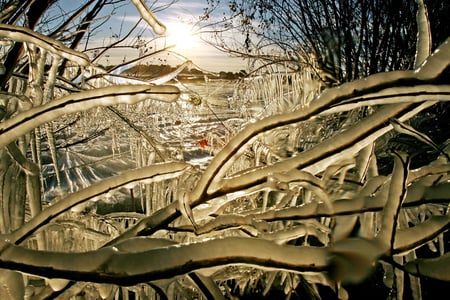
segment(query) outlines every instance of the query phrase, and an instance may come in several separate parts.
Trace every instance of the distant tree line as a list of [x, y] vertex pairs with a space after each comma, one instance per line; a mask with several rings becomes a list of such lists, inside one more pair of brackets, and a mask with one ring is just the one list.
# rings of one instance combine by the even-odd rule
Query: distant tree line
[[[178, 77], [178, 79], [185, 80], [190, 78], [191, 80], [196, 79], [203, 79], [205, 75], [212, 79], [218, 79], [233, 80], [245, 77], [247, 74], [245, 70], [241, 70], [237, 72], [227, 71], [221, 71], [217, 73], [213, 73], [204, 71], [197, 68], [185, 68]], [[123, 73], [130, 76], [134, 76], [142, 78], [153, 78], [165, 74], [169, 73], [177, 69], [180, 66], [173, 66], [166, 64], [141, 64], [128, 69]]]

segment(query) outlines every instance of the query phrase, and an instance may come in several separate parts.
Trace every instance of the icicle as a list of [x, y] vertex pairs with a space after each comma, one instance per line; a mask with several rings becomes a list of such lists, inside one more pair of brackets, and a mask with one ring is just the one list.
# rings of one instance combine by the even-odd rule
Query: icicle
[[24, 172], [20, 169], [16, 169], [16, 175], [15, 173], [14, 184], [15, 188], [13, 191], [12, 198], [10, 198], [11, 203], [9, 205], [10, 211], [9, 211], [11, 218], [11, 230], [15, 230], [21, 227], [25, 222], [25, 215], [26, 193], [26, 176]]
[[152, 184], [151, 203], [151, 211], [153, 212], [158, 210], [164, 205], [165, 199], [165, 194], [163, 188], [163, 181], [159, 181], [157, 182], [153, 182]]
[[143, 206], [143, 210], [146, 216], [148, 216], [151, 214], [152, 210], [152, 191], [153, 185], [151, 184], [146, 184], [144, 185], [145, 189], [145, 205]]
[[136, 151], [135, 146], [134, 139], [131, 134], [130, 136], [129, 134], [128, 139], [129, 139], [128, 143], [130, 155], [131, 159], [134, 159], [135, 157], [135, 153]]
[[406, 192], [407, 176], [409, 172], [409, 157], [404, 153], [398, 153], [394, 152], [394, 169], [392, 173], [388, 199], [389, 199], [383, 211], [382, 228], [376, 238], [382, 243], [384, 247], [389, 247], [385, 250], [390, 254], [394, 247], [395, 233], [397, 229], [400, 207], [406, 196]]
[[116, 158], [116, 154], [117, 148], [119, 151], [119, 155], [120, 153], [120, 145], [118, 145], [116, 128], [113, 123], [110, 128], [111, 139], [111, 143], [112, 155], [113, 159]]
[[59, 67], [61, 62], [61, 58], [57, 56], [53, 56], [51, 65], [44, 88], [44, 94], [43, 96], [44, 100], [44, 104], [53, 100], [54, 96], [54, 89], [56, 82], [56, 78]]
[[270, 191], [266, 190], [264, 191], [263, 192], [263, 199], [262, 208], [261, 208], [263, 213], [264, 212], [268, 209], [267, 208], [269, 196]]
[[59, 168], [57, 152], [55, 141], [53, 133], [53, 127], [51, 123], [47, 123], [46, 122], [45, 127], [47, 138], [47, 142], [48, 146], [51, 156], [53, 165], [58, 187], [61, 188], [61, 176]]
[[139, 138], [135, 138], [136, 142], [136, 151], [135, 158], [136, 168], [141, 168], [142, 166], [142, 153], [143, 151], [142, 142]]
[[[409, 279], [410, 283], [410, 287], [413, 300], [419, 300], [423, 299], [422, 296], [421, 282], [421, 278], [413, 275], [412, 274], [408, 274]], [[410, 251], [412, 252], [408, 253], [405, 260], [406, 262], [413, 261], [417, 258], [416, 251]]]

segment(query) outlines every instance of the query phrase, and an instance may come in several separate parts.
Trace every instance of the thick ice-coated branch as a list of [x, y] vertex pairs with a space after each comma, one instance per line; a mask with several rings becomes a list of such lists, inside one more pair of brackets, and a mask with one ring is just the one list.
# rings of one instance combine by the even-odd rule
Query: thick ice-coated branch
[[116, 189], [124, 185], [141, 181], [156, 181], [170, 178], [178, 176], [191, 165], [179, 162], [172, 162], [168, 163], [156, 164], [139, 169], [124, 172], [119, 175], [105, 179], [86, 188], [76, 193], [70, 194], [44, 210], [26, 223], [20, 228], [6, 237], [11, 243], [19, 243], [35, 231], [41, 226], [53, 218], [65, 211], [79, 204]]
[[42, 48], [47, 50], [51, 53], [57, 56], [61, 56], [69, 60], [73, 61], [82, 66], [86, 66], [90, 64], [89, 57], [85, 54], [69, 48], [60, 42], [39, 33], [33, 31], [25, 27], [9, 25], [5, 24], [0, 24], [0, 37], [5, 37], [14, 41], [19, 42], [26, 42], [34, 44]]
[[[172, 277], [190, 272], [198, 269], [235, 263], [248, 264], [264, 267], [284, 269], [292, 271], [305, 272], [320, 272], [329, 270], [331, 262], [329, 258], [334, 257], [337, 253], [344, 258], [350, 258], [361, 250], [344, 247], [346, 241], [330, 248], [284, 246], [262, 239], [233, 237], [206, 241], [197, 243], [172, 246], [170, 241], [147, 238], [131, 239], [99, 250], [81, 253], [64, 253], [37, 251], [17, 246], [6, 240], [0, 240], [0, 267], [46, 277], [52, 277], [103, 283], [113, 283], [123, 285], [130, 285], [153, 280]], [[419, 236], [414, 235], [419, 231], [414, 228], [400, 231], [394, 250], [398, 247], [404, 251], [406, 246], [413, 248], [417, 246], [416, 240], [422, 241], [423, 236], [434, 237], [449, 225], [448, 215], [438, 218], [433, 218], [422, 225]], [[376, 256], [384, 254], [381, 248], [371, 244]], [[359, 244], [370, 245], [369, 241], [365, 242], [361, 239]]]
[[416, 14], [417, 31], [416, 52], [415, 58], [414, 67], [417, 67], [424, 62], [424, 61], [429, 55], [431, 51], [431, 33], [430, 26], [427, 9], [425, 4], [423, 0], [416, 0], [418, 8]]
[[[233, 221], [228, 224], [234, 225], [249, 224], [249, 220], [256, 221], [265, 221], [269, 222], [283, 220], [300, 220], [311, 219], [321, 217], [330, 217], [342, 215], [352, 215], [371, 211], [373, 212], [382, 210], [386, 204], [388, 192], [388, 185], [382, 185], [380, 191], [375, 195], [358, 195], [350, 199], [337, 200], [333, 202], [333, 211], [331, 212], [325, 203], [321, 203], [313, 202], [294, 207], [279, 209], [269, 210], [265, 212], [245, 215], [220, 215], [214, 220], [207, 224], [208, 230], [212, 227], [223, 228], [228, 221]], [[413, 184], [408, 187], [407, 196], [403, 204], [404, 207], [410, 207], [428, 203], [434, 203], [447, 202], [449, 197], [450, 183], [442, 183], [429, 187]], [[203, 230], [207, 230], [206, 225]], [[386, 184], [390, 184], [389, 180]]]
[[413, 86], [397, 87], [387, 88], [380, 91], [350, 98], [335, 105], [324, 111], [321, 115], [326, 115], [350, 110], [361, 107], [367, 106], [382, 105], [400, 103], [410, 103], [428, 101], [450, 101], [450, 84], [441, 84], [425, 84]]
[[394, 154], [394, 168], [392, 173], [388, 196], [385, 207], [383, 209], [381, 229], [376, 238], [389, 249], [392, 251], [394, 247], [395, 234], [397, 229], [398, 222], [398, 216], [401, 207], [406, 197], [407, 187], [407, 179], [409, 164], [409, 157], [404, 153], [393, 152]]
[[217, 222], [213, 221], [198, 228], [199, 229], [194, 232], [199, 235], [223, 229], [228, 229], [236, 227], [240, 228], [245, 232], [251, 236], [265, 239], [273, 241], [279, 244], [283, 244], [289, 241], [305, 236], [314, 236], [326, 246], [328, 243], [328, 234], [330, 233], [330, 229], [322, 224], [314, 220], [308, 220], [298, 225], [286, 229], [270, 232], [270, 223], [254, 219], [252, 214], [244, 216], [242, 215], [223, 215], [218, 217]]
[[155, 212], [151, 215], [142, 219], [132, 227], [116, 238], [107, 243], [107, 245], [113, 245], [119, 242], [133, 237], [146, 235], [150, 235], [153, 233], [166, 226], [177, 218], [181, 215], [179, 208], [179, 200], [175, 200], [175, 201], [161, 209]]
[[317, 272], [324, 271], [328, 268], [328, 252], [326, 248], [306, 247], [279, 245], [263, 239], [231, 237], [190, 244], [169, 246], [147, 250], [143, 247], [133, 251], [121, 251], [120, 247], [111, 246], [95, 251], [80, 253], [58, 253], [33, 250], [14, 245], [4, 240], [0, 240], [0, 267], [45, 277], [105, 283], [113, 283], [121, 285], [130, 285], [165, 278], [169, 278], [198, 269], [235, 263], [248, 264], [264, 267], [271, 267], [301, 272], [313, 271]]
[[439, 280], [450, 282], [450, 251], [442, 256], [436, 258], [424, 259], [417, 259], [413, 261], [408, 262], [404, 267], [405, 271], [417, 276], [422, 276]]
[[0, 124], [0, 147], [3, 147], [33, 129], [45, 123], [53, 120], [61, 116], [75, 112], [84, 111], [97, 106], [108, 106], [118, 104], [133, 104], [144, 100], [151, 99], [168, 102], [172, 102], [177, 100], [180, 92], [178, 88], [174, 86], [168, 85], [153, 86], [149, 85], [121, 85], [83, 91], [79, 93], [68, 95], [38, 107], [32, 108], [13, 117]]
[[413, 170], [411, 170], [409, 175], [408, 178], [409, 182], [413, 182], [418, 179], [429, 175], [438, 175], [448, 173], [450, 172], [450, 164], [441, 164], [443, 165], [435, 164], [429, 164], [429, 165], [421, 167], [421, 168]]
[[400, 254], [411, 250], [419, 247], [432, 240], [440, 234], [450, 228], [450, 215], [443, 215], [441, 216], [433, 216], [424, 222], [413, 227], [409, 228], [398, 229], [395, 234], [395, 238], [393, 250], [394, 254]]
[[[128, 239], [114, 245], [119, 251], [124, 252], [138, 252], [143, 250], [141, 249], [149, 249], [147, 250], [158, 248], [179, 244], [173, 241], [174, 240], [140, 237]], [[224, 299], [219, 289], [213, 280], [209, 277], [203, 276], [197, 272], [190, 272], [188, 275], [200, 288], [207, 298], [208, 299]]]
[[212, 232], [218, 230], [227, 229], [235, 227], [239, 227], [244, 226], [253, 228], [255, 232], [252, 236], [256, 236], [260, 233], [269, 230], [269, 225], [261, 220], [255, 220], [252, 214], [244, 215], [239, 215], [230, 214], [226, 215], [220, 215], [211, 221], [204, 224], [200, 226], [195, 230], [196, 234], [200, 235]]
[[131, 0], [139, 12], [142, 18], [151, 26], [155, 33], [160, 34], [164, 34], [166, 30], [166, 27], [156, 18], [152, 12], [147, 6], [144, 1], [140, 0]]

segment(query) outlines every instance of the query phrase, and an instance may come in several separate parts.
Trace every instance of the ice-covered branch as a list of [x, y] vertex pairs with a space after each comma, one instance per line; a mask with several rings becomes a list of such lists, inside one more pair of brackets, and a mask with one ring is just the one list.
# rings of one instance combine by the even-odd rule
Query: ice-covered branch
[[[280, 245], [264, 239], [231, 237], [189, 244], [175, 245], [168, 241], [150, 238], [144, 239], [132, 239], [99, 250], [81, 253], [65, 253], [38, 251], [17, 246], [6, 240], [0, 240], [0, 267], [41, 276], [105, 283], [113, 283], [123, 285], [130, 285], [148, 281], [176, 276], [198, 269], [224, 265], [235, 263], [256, 265], [261, 267], [276, 268], [299, 272], [322, 272], [336, 267], [334, 260], [337, 253], [344, 258], [349, 258], [363, 249], [348, 248], [344, 246], [347, 242], [335, 246], [322, 248], [309, 246], [304, 247]], [[399, 249], [403, 251], [408, 247], [413, 248], [417, 246], [416, 241], [422, 239], [425, 234], [431, 238], [448, 227], [450, 218], [446, 217], [435, 218], [423, 224], [418, 237], [416, 228], [400, 231], [398, 240], [393, 250]], [[358, 244], [369, 247], [378, 255], [384, 255], [381, 249], [369, 241], [360, 239]], [[340, 272], [346, 272], [349, 270], [336, 270]]]
[[26, 42], [34, 44], [45, 49], [51, 53], [57, 56], [61, 56], [69, 60], [73, 61], [82, 66], [86, 66], [90, 64], [89, 57], [85, 54], [69, 48], [60, 42], [44, 35], [33, 31], [25, 27], [9, 25], [5, 24], [0, 24], [0, 37], [5, 37], [14, 41], [19, 42]]
[[[311, 219], [321, 217], [330, 217], [342, 215], [352, 215], [372, 211], [381, 211], [388, 200], [388, 196], [390, 180], [382, 176], [371, 179], [373, 180], [369, 184], [373, 186], [366, 190], [364, 188], [361, 192], [350, 199], [335, 200], [333, 203], [333, 211], [330, 211], [325, 203], [312, 202], [293, 207], [278, 209], [274, 209], [259, 213], [250, 213], [238, 215], [221, 214], [201, 228], [202, 232], [210, 231], [214, 228], [224, 228], [227, 224], [230, 226], [237, 226], [247, 224], [252, 224], [256, 221], [264, 221], [269, 222], [281, 220], [300, 220]], [[402, 207], [409, 207], [416, 206], [427, 203], [438, 203], [448, 201], [448, 192], [450, 188], [450, 183], [441, 183], [430, 186], [421, 181], [417, 181], [408, 186], [404, 202]]]
[[406, 228], [400, 229], [395, 233], [395, 238], [393, 250], [394, 253], [397, 254], [403, 253], [419, 247], [433, 239], [441, 233], [449, 229], [450, 225], [450, 215], [444, 215], [442, 216], [433, 216], [429, 219], [420, 224], [410, 228]]
[[32, 108], [13, 117], [0, 124], [0, 147], [3, 147], [36, 127], [46, 123], [66, 114], [87, 110], [94, 107], [101, 106], [108, 106], [118, 104], [133, 104], [144, 100], [151, 99], [168, 102], [172, 102], [177, 100], [180, 92], [177, 87], [169, 85], [151, 86], [153, 85], [124, 85], [120, 86], [113, 86], [83, 91], [79, 93], [68, 95], [38, 107]]
[[328, 252], [326, 248], [289, 246], [281, 245], [263, 239], [231, 237], [233, 238], [216, 239], [203, 242], [182, 245], [166, 246], [155, 248], [151, 243], [150, 246], [143, 243], [132, 251], [122, 251], [120, 245], [103, 248], [99, 250], [81, 253], [63, 253], [40, 251], [33, 250], [14, 245], [4, 240], [0, 240], [0, 267], [46, 277], [105, 283], [113, 283], [121, 285], [131, 285], [158, 279], [174, 277], [198, 269], [225, 265], [235, 263], [257, 265], [262, 267], [277, 268], [300, 272], [323, 271], [328, 268]]
[[392, 251], [394, 247], [395, 233], [397, 229], [398, 221], [398, 216], [401, 207], [406, 197], [407, 189], [407, 179], [409, 164], [409, 157], [404, 153], [400, 153], [394, 152], [394, 169], [392, 173], [388, 196], [387, 199], [386, 204], [383, 210], [382, 221], [382, 227], [376, 238], [387, 247], [388, 251]]
[[86, 188], [76, 193], [70, 194], [44, 210], [26, 223], [16, 231], [8, 235], [7, 239], [13, 243], [17, 243], [23, 240], [38, 229], [39, 227], [48, 222], [53, 218], [65, 211], [79, 204], [111, 191], [119, 188], [124, 185], [141, 181], [147, 181], [151, 182], [171, 178], [178, 176], [190, 166], [188, 164], [179, 162], [156, 164], [139, 169], [128, 171], [113, 177], [105, 179]]
[[417, 276], [422, 276], [426, 277], [440, 280], [445, 281], [450, 281], [450, 252], [436, 258], [422, 259], [417, 259], [413, 261], [408, 262], [405, 266], [405, 271]]
[[139, 12], [142, 18], [151, 26], [155, 33], [160, 34], [164, 34], [166, 30], [166, 27], [156, 18], [152, 12], [147, 6], [144, 1], [140, 0], [132, 0], [132, 2], [135, 6]]
[[369, 106], [402, 103], [409, 103], [429, 101], [450, 101], [450, 84], [438, 84], [426, 84], [413, 86], [397, 87], [386, 88], [378, 92], [365, 94], [360, 96], [353, 97], [332, 106], [328, 109], [324, 111], [321, 115], [326, 115], [346, 111], [360, 107]]
[[417, 31], [416, 52], [414, 66], [417, 67], [424, 62], [429, 55], [431, 51], [431, 33], [430, 26], [427, 9], [425, 4], [423, 0], [416, 0], [418, 8], [416, 13]]

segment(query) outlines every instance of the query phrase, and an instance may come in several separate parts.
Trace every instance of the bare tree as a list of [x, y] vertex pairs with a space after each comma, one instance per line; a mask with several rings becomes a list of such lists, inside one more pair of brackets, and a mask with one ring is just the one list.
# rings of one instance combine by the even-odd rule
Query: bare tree
[[[414, 0], [398, 1], [347, 0], [343, 1], [328, 0], [312, 1], [283, 0], [269, 1], [243, 1], [239, 0], [223, 1], [211, 0], [203, 15], [204, 30], [214, 35], [213, 43], [221, 50], [240, 56], [258, 60], [260, 65], [275, 63], [285, 63], [293, 69], [299, 69], [303, 65], [317, 60], [321, 78], [332, 83], [349, 81], [378, 72], [412, 68], [416, 37], [416, 4]], [[437, 14], [443, 9], [448, 11], [448, 5], [430, 1], [432, 5], [431, 13], [436, 14], [435, 23], [442, 22]], [[437, 45], [446, 38], [444, 29], [436, 26], [436, 35], [441, 41], [436, 41]], [[444, 32], [444, 37], [437, 36]]]

